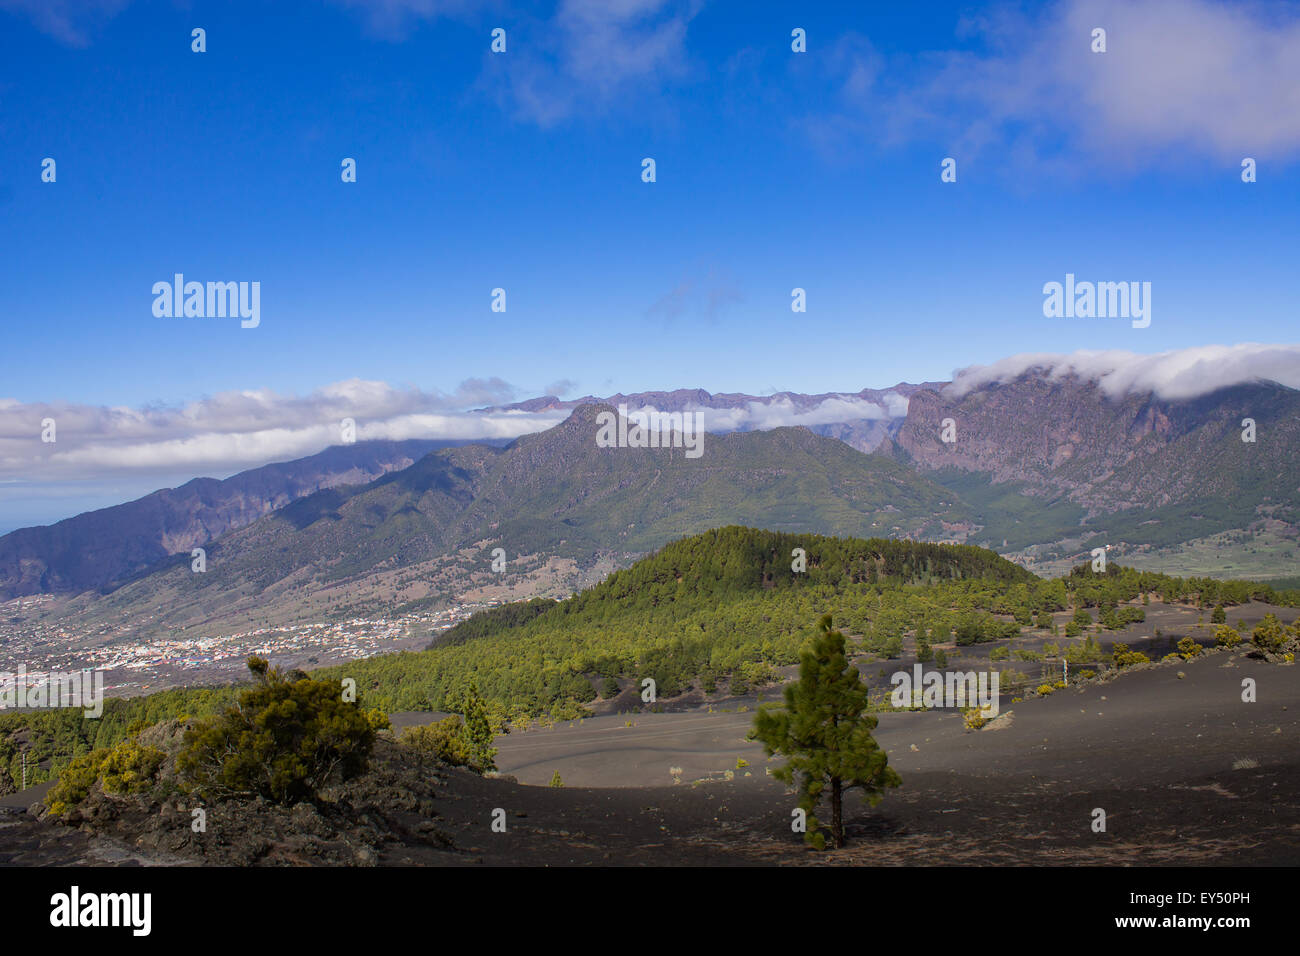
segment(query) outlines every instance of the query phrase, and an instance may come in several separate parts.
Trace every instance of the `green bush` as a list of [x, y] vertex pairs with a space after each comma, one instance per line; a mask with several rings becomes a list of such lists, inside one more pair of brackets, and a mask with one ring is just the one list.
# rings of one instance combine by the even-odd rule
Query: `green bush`
[[1126, 625], [1134, 623], [1141, 623], [1145, 622], [1145, 612], [1142, 608], [1134, 607], [1126, 607], [1118, 611], [1118, 618], [1121, 625]]
[[1221, 625], [1215, 629], [1216, 644], [1221, 647], [1228, 648], [1232, 648], [1238, 646], [1242, 641], [1240, 634], [1234, 629], [1225, 625]]
[[398, 737], [398, 741], [424, 755], [429, 756], [453, 766], [469, 766], [472, 758], [470, 744], [465, 734], [462, 718], [458, 715], [450, 715], [442, 720], [431, 724], [409, 727]]
[[124, 795], [143, 792], [151, 788], [157, 780], [157, 774], [165, 759], [165, 753], [154, 748], [140, 746], [135, 737], [122, 740], [110, 748], [101, 748], [76, 758], [66, 767], [47, 797], [46, 806], [55, 815], [63, 816], [86, 799], [98, 782], [105, 794]]
[[51, 813], [62, 816], [86, 799], [99, 778], [99, 769], [107, 754], [107, 749], [101, 749], [74, 758], [64, 770], [56, 783], [51, 789], [45, 802]]
[[1275, 614], [1269, 613], [1252, 631], [1252, 643], [1261, 650], [1273, 653], [1277, 653], [1281, 651], [1287, 639], [1285, 629]]
[[117, 795], [143, 792], [152, 786], [166, 755], [162, 751], [149, 747], [141, 747], [135, 739], [128, 739], [121, 742], [109, 750], [100, 768], [100, 773], [104, 792]]
[[1101, 661], [1103, 655], [1099, 645], [1092, 634], [1088, 634], [1082, 644], [1072, 644], [1065, 649], [1065, 659], [1071, 663], [1089, 663]]
[[210, 795], [256, 795], [285, 805], [315, 798], [321, 788], [334, 779], [348, 780], [364, 771], [377, 734], [370, 718], [354, 703], [344, 702], [339, 683], [283, 676], [278, 669], [268, 671], [266, 661], [250, 657], [249, 667], [260, 683], [242, 693], [237, 705], [185, 732], [184, 746], [177, 759], [178, 775], [188, 788]]
[[1112, 660], [1116, 667], [1122, 668], [1142, 663], [1149, 663], [1150, 659], [1145, 653], [1130, 651], [1128, 644], [1118, 643], [1113, 644], [1112, 653]]

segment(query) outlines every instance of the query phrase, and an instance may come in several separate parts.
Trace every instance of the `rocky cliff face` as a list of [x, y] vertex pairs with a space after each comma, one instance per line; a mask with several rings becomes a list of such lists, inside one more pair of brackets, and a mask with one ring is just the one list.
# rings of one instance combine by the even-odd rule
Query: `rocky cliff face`
[[[1066, 496], [1096, 514], [1131, 508], [1157, 508], [1185, 501], [1218, 499], [1240, 503], [1294, 506], [1300, 499], [1300, 470], [1294, 464], [1300, 454], [1300, 392], [1270, 384], [1238, 386], [1186, 401], [1165, 401], [1150, 393], [1108, 396], [1093, 382], [1029, 374], [1009, 383], [983, 386], [961, 395], [948, 388], [920, 391], [911, 396], [908, 413], [895, 441], [903, 457], [925, 472], [946, 469], [989, 474], [993, 482], [1024, 482], [1026, 493], [1046, 497]], [[1242, 442], [1243, 419], [1256, 422], [1256, 441]], [[944, 420], [952, 419], [956, 441], [943, 442]]]

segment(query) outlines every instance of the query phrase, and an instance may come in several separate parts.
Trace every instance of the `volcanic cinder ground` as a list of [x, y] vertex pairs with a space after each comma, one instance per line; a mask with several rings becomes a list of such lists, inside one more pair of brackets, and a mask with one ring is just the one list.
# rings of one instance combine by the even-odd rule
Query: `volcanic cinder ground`
[[[958, 714], [933, 711], [883, 714], [876, 735], [904, 782], [872, 810], [854, 799], [848, 808], [850, 846], [833, 854], [810, 854], [789, 829], [794, 797], [764, 771], [770, 765], [756, 745], [746, 740], [753, 713], [651, 714], [591, 718], [580, 724], [501, 740], [498, 765], [524, 783], [545, 784], [557, 770], [567, 785], [563, 790], [529, 787], [496, 790], [513, 818], [506, 834], [493, 834], [470, 817], [463, 833], [486, 862], [786, 863], [827, 861], [887, 864], [1001, 863], [1293, 865], [1300, 862], [1300, 749], [1296, 745], [1300, 704], [1300, 670], [1222, 653], [1179, 665], [1162, 666], [1013, 705], [996, 727], [966, 732]], [[562, 833], [572, 846], [568, 855], [539, 851]], [[1256, 679], [1258, 702], [1242, 702], [1242, 677]], [[1092, 832], [1094, 808], [1106, 811], [1106, 833]]]
[[[869, 864], [1295, 865], [1300, 862], [1300, 667], [1266, 663], [1239, 649], [1124, 672], [1110, 681], [1078, 684], [1044, 697], [1002, 703], [1002, 717], [982, 730], [968, 731], [956, 711], [881, 713], [876, 735], [904, 782], [873, 809], [852, 796], [846, 805], [849, 845], [823, 854], [807, 849], [790, 825], [796, 797], [766, 771], [775, 766], [748, 737], [756, 701], [754, 697], [660, 713], [609, 714], [499, 738], [497, 762], [505, 778], [484, 778], [462, 770], [448, 771], [438, 789], [436, 823], [454, 845], [418, 840], [385, 846], [377, 862], [392, 865], [716, 865]], [[65, 828], [13, 818], [0, 822], [0, 863], [172, 863]], [[1170, 637], [1154, 638], [1158, 623], [1195, 622], [1196, 613], [1154, 607], [1145, 626], [1115, 637], [1159, 653]], [[988, 648], [965, 649], [952, 669], [979, 667]], [[1248, 606], [1233, 612], [1244, 633], [1268, 608]], [[1245, 677], [1255, 680], [1257, 701], [1242, 701]], [[1093, 831], [1096, 809], [1106, 811], [1105, 832]], [[492, 830], [494, 811], [504, 812], [505, 833]], [[394, 715], [397, 725], [431, 718], [424, 715]], [[862, 665], [877, 681], [880, 661]], [[564, 787], [546, 786], [558, 770]], [[912, 662], [887, 662], [891, 672]]]
[[[1300, 862], [1300, 668], [1255, 660], [1240, 650], [1129, 671], [1106, 683], [1090, 682], [1010, 705], [1004, 698], [1001, 719], [980, 731], [968, 731], [956, 711], [882, 713], [876, 735], [904, 782], [873, 809], [854, 797], [847, 805], [849, 846], [830, 854], [808, 851], [790, 827], [796, 797], [767, 773], [775, 765], [748, 736], [757, 702], [754, 697], [670, 713], [608, 714], [498, 739], [498, 767], [524, 787], [501, 780], [468, 780], [457, 790], [454, 837], [474, 861], [486, 863], [780, 864], [829, 862], [880, 864], [1176, 864], [1293, 865]], [[1146, 623], [1112, 636], [1159, 657], [1173, 627], [1203, 633], [1190, 609], [1152, 606]], [[1229, 617], [1244, 633], [1271, 608], [1247, 604]], [[485, 801], [508, 812], [507, 833], [489, 832]], [[1249, 676], [1256, 684], [1256, 702], [1244, 703], [1242, 681]], [[1093, 830], [1096, 809], [1105, 810], [1105, 833]], [[951, 667], [971, 669], [976, 662], [964, 656]], [[546, 787], [557, 771], [566, 787]], [[912, 661], [889, 662], [891, 672]], [[863, 665], [874, 677], [878, 663]]]

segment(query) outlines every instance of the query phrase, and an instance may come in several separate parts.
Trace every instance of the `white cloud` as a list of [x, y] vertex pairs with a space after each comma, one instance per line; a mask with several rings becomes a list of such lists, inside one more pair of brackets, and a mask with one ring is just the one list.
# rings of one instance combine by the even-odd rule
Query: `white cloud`
[[[353, 379], [327, 385], [306, 396], [282, 395], [266, 389], [222, 393], [183, 406], [105, 407], [53, 402], [24, 404], [11, 399], [0, 400], [0, 480], [66, 481], [120, 474], [167, 473], [226, 474], [233, 470], [312, 454], [340, 441], [340, 422], [351, 417], [356, 423], [358, 440], [424, 438], [511, 438], [550, 427], [562, 419], [564, 413], [478, 412], [465, 409], [510, 398], [514, 390], [500, 379], [468, 380], [451, 394], [394, 387], [386, 383]], [[42, 420], [55, 420], [56, 442], [41, 442]]]
[[956, 371], [953, 382], [943, 392], [956, 399], [983, 385], [1011, 381], [1032, 370], [1038, 370], [1053, 380], [1073, 376], [1097, 382], [1102, 391], [1113, 397], [1151, 393], [1164, 400], [1187, 400], [1230, 386], [1260, 382], [1274, 382], [1292, 388], [1300, 388], [1300, 345], [1213, 345], [1147, 355], [1123, 351], [1082, 351], [1070, 354], [1030, 353], [1016, 355], [985, 366], [974, 366]]
[[[982, 53], [962, 48], [912, 56], [883, 56], [865, 37], [845, 35], [827, 59], [827, 68], [841, 79], [842, 112], [808, 124], [823, 143], [840, 146], [869, 132], [872, 141], [929, 140], [967, 160], [985, 151], [1003, 163], [1032, 163], [1067, 170], [1086, 164], [1138, 168], [1196, 155], [1236, 167], [1242, 157], [1289, 159], [1300, 153], [1300, 13], [1295, 6], [1274, 2], [1223, 3], [1212, 0], [1064, 0], [1023, 15], [1010, 6], [959, 25], [960, 33], [984, 42]], [[1106, 29], [1107, 52], [1093, 53], [1090, 46], [1093, 28]]]
[[[533, 411], [499, 406], [514, 390], [499, 379], [465, 381], [454, 393], [428, 392], [353, 378], [326, 385], [306, 396], [283, 395], [267, 389], [221, 393], [183, 406], [111, 407], [59, 403], [26, 403], [0, 398], [0, 482], [48, 484], [157, 475], [226, 475], [238, 470], [309, 455], [341, 442], [340, 421], [354, 419], [357, 440], [454, 439], [509, 439], [551, 428], [566, 419], [572, 411], [565, 407]], [[718, 432], [901, 417], [908, 407], [905, 398], [891, 392], [880, 404], [850, 394], [797, 404], [785, 395], [751, 402], [742, 407], [706, 410], [706, 429]], [[42, 420], [55, 421], [57, 442], [41, 442]]]
[[688, 74], [685, 40], [687, 27], [700, 5], [694, 0], [563, 0], [553, 19], [530, 28], [530, 43], [509, 48], [509, 70], [485, 70], [483, 83], [495, 87], [498, 97], [520, 118], [547, 128], [576, 115], [594, 116], [617, 102], [625, 107], [640, 94], [657, 92], [663, 85]]
[[[866, 420], [879, 420], [901, 417], [906, 414], [907, 399], [891, 391], [885, 397], [884, 405], [851, 395], [826, 398], [812, 405], [799, 405], [784, 395], [767, 400], [750, 401], [744, 407], [718, 408], [693, 405], [689, 409], [704, 411], [704, 428], [710, 432], [727, 432], [739, 430], [761, 430], [790, 426], [810, 426]], [[647, 410], [658, 410], [651, 406], [643, 406]]]

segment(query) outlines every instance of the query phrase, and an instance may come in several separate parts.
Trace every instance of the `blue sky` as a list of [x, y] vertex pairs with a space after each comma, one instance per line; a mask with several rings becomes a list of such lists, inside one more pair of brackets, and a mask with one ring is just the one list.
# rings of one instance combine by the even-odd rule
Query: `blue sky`
[[[560, 383], [572, 395], [685, 387], [722, 391], [847, 391], [936, 378], [1015, 353], [1115, 349], [1146, 353], [1219, 343], [1294, 341], [1298, 131], [1284, 95], [1300, 64], [1294, 3], [1230, 8], [1211, 3], [835, 4], [570, 0], [533, 6], [421, 0], [256, 3], [0, 0], [0, 280], [6, 307], [0, 400], [148, 410], [250, 389], [299, 396], [354, 378], [451, 396], [465, 379], [491, 382], [494, 396], [526, 399]], [[1044, 319], [1042, 286], [1070, 272], [1086, 279], [1152, 282], [1152, 326], [1137, 330], [1121, 319]], [[242, 330], [237, 320], [155, 318], [151, 285], [178, 272], [190, 279], [261, 282], [261, 326]], [[1108, 27], [1107, 53], [1089, 51], [1089, 27]], [[507, 53], [489, 53], [490, 30], [507, 29]], [[1240, 182], [1244, 156], [1258, 159], [1258, 183]], [[957, 158], [958, 182], [940, 183], [940, 161]], [[808, 313], [790, 312], [794, 286], [807, 289]], [[342, 158], [357, 159], [358, 182], [340, 182]], [[808, 53], [791, 52], [791, 28], [807, 30]], [[207, 30], [207, 53], [191, 53], [191, 28]], [[41, 183], [42, 158], [57, 160], [57, 183]], [[656, 159], [657, 183], [641, 182], [641, 159]], [[490, 311], [492, 288], [506, 289], [507, 312]]]

